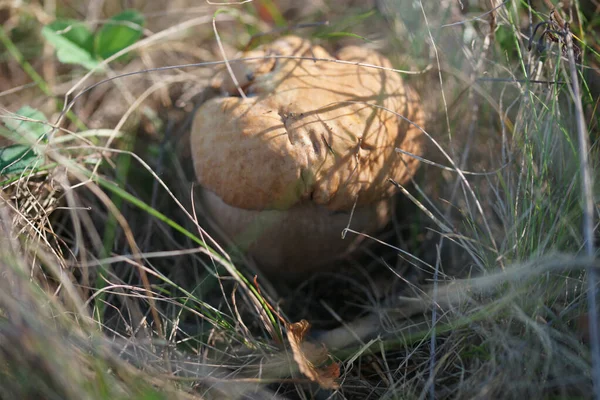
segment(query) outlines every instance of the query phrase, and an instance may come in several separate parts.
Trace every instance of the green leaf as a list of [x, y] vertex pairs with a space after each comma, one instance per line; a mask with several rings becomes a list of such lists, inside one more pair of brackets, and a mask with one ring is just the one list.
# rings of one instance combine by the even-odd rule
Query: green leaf
[[94, 58], [93, 51], [93, 35], [84, 23], [74, 20], [57, 20], [45, 26], [42, 30], [42, 34], [46, 40], [52, 44], [55, 48], [57, 53], [57, 57], [62, 63], [71, 64], [79, 64], [91, 70], [98, 65], [98, 61]]
[[8, 146], [0, 149], [0, 175], [7, 175], [15, 173], [20, 173], [28, 168], [33, 166], [35, 162], [41, 161], [41, 157], [37, 154], [34, 151], [31, 147], [25, 145], [21, 145], [16, 145]]
[[90, 54], [93, 54], [93, 35], [85, 23], [75, 20], [66, 20], [57, 20], [48, 25], [47, 28], [60, 35]]
[[30, 143], [37, 140], [49, 130], [47, 123], [47, 119], [43, 113], [29, 106], [25, 106], [16, 111], [17, 118], [7, 118], [3, 123], [10, 132], [10, 138], [12, 141]]
[[16, 112], [17, 115], [30, 120], [14, 118], [5, 120], [4, 124], [8, 130], [8, 135], [11, 140], [18, 143], [4, 148], [0, 148], [0, 175], [6, 175], [14, 173], [20, 173], [37, 163], [43, 162], [43, 157], [34, 150], [30, 144], [36, 141], [45, 139], [44, 136], [48, 129], [47, 120], [43, 113], [26, 105]]
[[144, 16], [135, 10], [126, 10], [119, 14], [112, 17], [98, 32], [95, 39], [95, 50], [96, 54], [105, 59], [111, 56], [125, 48], [135, 43], [142, 35], [142, 31], [144, 23]]

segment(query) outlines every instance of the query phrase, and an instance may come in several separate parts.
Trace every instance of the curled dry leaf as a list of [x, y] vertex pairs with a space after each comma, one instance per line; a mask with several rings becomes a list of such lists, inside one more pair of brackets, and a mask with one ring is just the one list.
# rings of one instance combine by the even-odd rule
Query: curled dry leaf
[[[385, 70], [392, 67], [389, 60], [371, 49], [355, 46], [344, 47], [333, 57], [323, 48], [298, 37], [289, 36], [240, 55], [251, 60], [230, 63], [234, 74], [246, 97], [242, 97], [226, 68], [215, 76], [212, 84], [225, 95], [203, 103], [195, 118], [191, 135], [191, 146], [197, 179], [205, 189], [204, 207], [222, 229], [236, 244], [255, 258], [264, 270], [286, 273], [311, 270], [353, 249], [358, 240], [342, 240], [341, 233], [348, 223], [353, 206], [352, 229], [370, 233], [381, 228], [390, 218], [390, 199], [397, 189], [387, 181], [391, 178], [402, 184], [410, 180], [418, 165], [418, 159], [395, 151], [396, 147], [417, 155], [422, 155], [422, 132], [409, 121], [422, 126], [424, 118], [418, 97], [403, 81], [397, 72]], [[376, 65], [384, 68], [371, 68], [357, 63]], [[347, 63], [333, 62], [336, 57]]]
[[340, 371], [339, 364], [334, 362], [328, 365], [322, 365], [328, 360], [329, 356], [326, 349], [305, 341], [305, 337], [311, 325], [305, 319], [301, 321], [287, 325], [287, 337], [295, 360], [301, 373], [314, 382], [318, 383], [321, 388], [326, 389], [338, 389], [339, 385], [336, 380], [340, 375]]

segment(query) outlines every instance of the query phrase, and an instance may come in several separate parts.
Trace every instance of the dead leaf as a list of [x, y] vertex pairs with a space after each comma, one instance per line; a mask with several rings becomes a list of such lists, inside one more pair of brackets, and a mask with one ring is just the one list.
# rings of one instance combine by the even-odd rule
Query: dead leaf
[[326, 348], [317, 346], [313, 343], [305, 342], [305, 337], [310, 327], [310, 323], [304, 319], [299, 322], [293, 323], [286, 326], [288, 340], [295, 360], [299, 368], [300, 372], [312, 381], [318, 383], [321, 388], [326, 389], [338, 389], [339, 385], [336, 380], [340, 375], [340, 369], [339, 364], [334, 362], [328, 365], [324, 365], [330, 357]]

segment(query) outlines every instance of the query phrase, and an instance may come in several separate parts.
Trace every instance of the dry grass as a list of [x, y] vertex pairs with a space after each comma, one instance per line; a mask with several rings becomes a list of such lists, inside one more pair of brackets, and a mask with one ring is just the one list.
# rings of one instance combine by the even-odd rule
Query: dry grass
[[[120, 11], [120, 2], [104, 1], [3, 5], [0, 11], [6, 48], [0, 66], [0, 101], [3, 121], [18, 121], [14, 112], [26, 104], [45, 113], [49, 143], [28, 143], [45, 155], [43, 165], [4, 177], [0, 215], [0, 387], [3, 398], [94, 399], [123, 398], [350, 398], [354, 399], [431, 398], [590, 398], [598, 390], [587, 320], [598, 316], [589, 306], [588, 271], [598, 266], [593, 245], [586, 249], [585, 221], [597, 236], [598, 190], [581, 183], [582, 164], [597, 179], [600, 66], [598, 31], [600, 14], [591, 1], [574, 1], [571, 9], [561, 11], [576, 36], [545, 36], [529, 50], [529, 38], [536, 23], [550, 18], [547, 1], [494, 1], [462, 6], [460, 2], [376, 2], [315, 1], [300, 10], [287, 1], [256, 1], [228, 7], [215, 21], [227, 57], [246, 45], [254, 33], [273, 30], [271, 19], [292, 24], [329, 20], [329, 25], [296, 30], [330, 48], [354, 41], [379, 49], [392, 59], [396, 68], [423, 72], [405, 76], [425, 101], [430, 121], [425, 127], [430, 143], [425, 162], [411, 187], [401, 188], [396, 204], [396, 217], [369, 247], [298, 284], [254, 280], [253, 264], [234, 261], [203, 231], [206, 216], [193, 206], [193, 180], [186, 137], [192, 111], [209, 93], [203, 89], [222, 57], [211, 26], [217, 6], [133, 1], [147, 19], [143, 38], [130, 48], [131, 57], [107, 62], [110, 68], [86, 77], [83, 69], [58, 63], [38, 30], [59, 15], [98, 23]], [[579, 160], [581, 136], [592, 140], [588, 160]], [[573, 70], [579, 77], [581, 108], [574, 101]], [[309, 321], [312, 330], [303, 338], [294, 322]], [[581, 60], [569, 60], [569, 39], [582, 55]], [[586, 195], [592, 199], [592, 216], [583, 213]], [[302, 363], [301, 356], [326, 362], [321, 366]], [[270, 13], [256, 13], [258, 4], [273, 5]], [[61, 102], [66, 95], [72, 114], [62, 112]], [[340, 369], [340, 378], [332, 382], [336, 364]]]

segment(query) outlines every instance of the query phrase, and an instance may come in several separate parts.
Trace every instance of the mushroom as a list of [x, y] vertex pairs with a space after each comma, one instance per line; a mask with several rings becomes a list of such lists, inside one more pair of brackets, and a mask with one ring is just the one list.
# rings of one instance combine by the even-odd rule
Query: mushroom
[[357, 231], [372, 233], [384, 227], [391, 215], [391, 198], [396, 190], [388, 178], [404, 184], [412, 177], [418, 165], [417, 158], [395, 152], [396, 147], [417, 155], [423, 154], [422, 131], [396, 114], [422, 126], [424, 119], [418, 96], [407, 87], [397, 72], [364, 66], [357, 63], [392, 68], [389, 60], [372, 50], [355, 46], [343, 47], [336, 55], [338, 62], [323, 48], [299, 37], [289, 36], [240, 55], [247, 61], [230, 63], [237, 85], [227, 70], [220, 70], [213, 80], [213, 86], [225, 95], [206, 101], [197, 111], [191, 131], [191, 149], [196, 176], [201, 186], [200, 200], [205, 211], [224, 235], [245, 253], [253, 258], [261, 270], [272, 275], [288, 276], [305, 274], [353, 251], [361, 240], [360, 236], [342, 238], [342, 231], [348, 226]]

